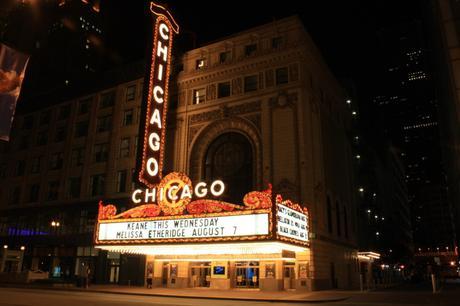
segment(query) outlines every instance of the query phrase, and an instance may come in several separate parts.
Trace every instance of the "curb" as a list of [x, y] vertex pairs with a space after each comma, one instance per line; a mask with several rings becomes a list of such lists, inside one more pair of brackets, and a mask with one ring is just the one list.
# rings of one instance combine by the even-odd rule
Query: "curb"
[[349, 298], [348, 296], [346, 297], [327, 299], [265, 299], [261, 298], [229, 297], [218, 297], [190, 295], [178, 295], [168, 294], [150, 293], [130, 292], [116, 291], [102, 290], [98, 290], [75, 288], [44, 287], [36, 286], [25, 286], [9, 284], [0, 284], [0, 288], [29, 289], [33, 289], [55, 291], [78, 292], [94, 293], [113, 294], [124, 295], [141, 296], [164, 297], [185, 299], [189, 298], [194, 299], [221, 300], [229, 300], [261, 302], [268, 302], [277, 303], [281, 302], [290, 303], [324, 303], [337, 302], [345, 300]]

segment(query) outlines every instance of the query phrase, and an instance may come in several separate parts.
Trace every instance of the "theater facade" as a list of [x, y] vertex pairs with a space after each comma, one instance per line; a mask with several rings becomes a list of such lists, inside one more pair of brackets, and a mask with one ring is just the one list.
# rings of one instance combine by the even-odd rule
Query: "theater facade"
[[95, 248], [109, 253], [141, 258], [134, 263], [141, 272], [135, 277], [144, 279], [153, 274], [153, 286], [173, 288], [206, 287], [218, 289], [247, 288], [266, 290], [316, 290], [330, 288], [352, 288], [358, 285], [358, 258], [356, 248], [356, 214], [354, 203], [349, 132], [353, 111], [346, 106], [346, 97], [297, 17], [287, 18], [243, 32], [183, 54], [180, 63], [171, 64], [172, 41], [180, 29], [171, 14], [162, 7], [151, 3], [151, 13], [155, 17], [151, 57], [145, 77], [135, 174], [137, 183], [130, 194], [131, 208], [119, 212], [117, 202], [101, 198], [94, 235]]
[[[181, 173], [171, 173], [163, 178], [158, 188], [150, 193], [156, 193], [157, 204], [145, 204], [117, 214], [116, 207], [110, 204], [105, 205], [100, 203], [98, 219], [95, 235], [96, 246], [106, 251], [146, 255], [146, 275], [153, 274], [153, 285], [176, 288], [195, 287], [208, 287], [216, 289], [245, 288], [258, 288], [268, 290], [281, 290], [307, 286], [308, 255], [309, 249], [308, 226], [309, 222], [307, 209], [284, 199], [279, 195], [273, 196], [271, 186], [265, 191], [252, 191], [245, 195], [240, 204], [234, 204], [214, 199], [199, 198], [192, 201], [191, 190], [195, 189], [194, 196], [204, 195], [206, 183], [198, 183], [194, 189], [188, 176]], [[220, 189], [214, 190], [210, 187], [213, 194], [218, 195], [225, 192], [225, 185], [220, 183]], [[299, 278], [295, 277], [295, 270], [299, 270]]]

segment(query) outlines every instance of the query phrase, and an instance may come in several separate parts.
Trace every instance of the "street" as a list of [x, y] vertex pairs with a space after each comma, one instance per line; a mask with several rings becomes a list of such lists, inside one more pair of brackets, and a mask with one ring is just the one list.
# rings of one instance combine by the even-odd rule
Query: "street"
[[[84, 305], [85, 306], [122, 305], [183, 305], [220, 305], [224, 306], [239, 305], [263, 305], [268, 302], [254, 302], [230, 300], [201, 299], [191, 298], [178, 298], [151, 296], [140, 296], [84, 292], [54, 291], [48, 290], [20, 289], [0, 288], [0, 306], [44, 306], [55, 305], [78, 306]], [[268, 303], [279, 305], [305, 305], [301, 303]]]
[[319, 303], [309, 303], [301, 302], [297, 303], [285, 302], [234, 300], [202, 299], [197, 298], [148, 296], [117, 294], [91, 292], [32, 289], [0, 288], [0, 306], [44, 306], [55, 305], [78, 306], [83, 305], [88, 306], [119, 305], [220, 305], [224, 306], [237, 305], [298, 305], [349, 306], [353, 305], [364, 306], [416, 306], [424, 305], [443, 306], [455, 306], [459, 305], [460, 295], [460, 288], [455, 283], [447, 286], [440, 292], [433, 295], [428, 289], [430, 288], [420, 286], [414, 287], [407, 286], [398, 288], [379, 291], [366, 292], [362, 293], [357, 291], [342, 291], [350, 297], [345, 300], [337, 302]]

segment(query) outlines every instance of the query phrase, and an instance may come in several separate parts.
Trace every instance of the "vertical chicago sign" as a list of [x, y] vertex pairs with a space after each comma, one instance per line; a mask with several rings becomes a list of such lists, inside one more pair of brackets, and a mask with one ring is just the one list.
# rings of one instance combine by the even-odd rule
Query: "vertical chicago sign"
[[168, 89], [171, 59], [171, 52], [173, 41], [173, 35], [179, 33], [179, 26], [169, 12], [164, 7], [151, 2], [150, 9], [155, 18], [153, 33], [153, 40], [151, 52], [150, 61], [146, 75], [143, 111], [144, 118], [140, 128], [141, 141], [138, 159], [139, 163], [138, 168], [138, 181], [149, 188], [156, 186], [160, 181], [162, 177], [162, 173], [164, 157], [164, 142], [166, 130], [166, 120], [168, 104]]

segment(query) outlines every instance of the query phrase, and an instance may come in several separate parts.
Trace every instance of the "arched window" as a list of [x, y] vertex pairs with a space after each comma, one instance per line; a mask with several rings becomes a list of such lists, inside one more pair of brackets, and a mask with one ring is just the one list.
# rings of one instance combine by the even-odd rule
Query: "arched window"
[[242, 203], [243, 198], [246, 193], [253, 190], [253, 159], [252, 146], [246, 137], [239, 133], [233, 132], [228, 132], [217, 137], [209, 146], [205, 156], [204, 179], [209, 182], [213, 180], [220, 179], [226, 184], [226, 190], [224, 194], [221, 198], [222, 200], [234, 203]]
[[338, 200], [336, 203], [336, 214], [337, 230], [337, 235], [340, 236], [341, 236], [341, 228], [340, 211], [340, 206]]
[[327, 196], [327, 221], [329, 234], [333, 232], [332, 217], [332, 211], [331, 202], [329, 196]]

